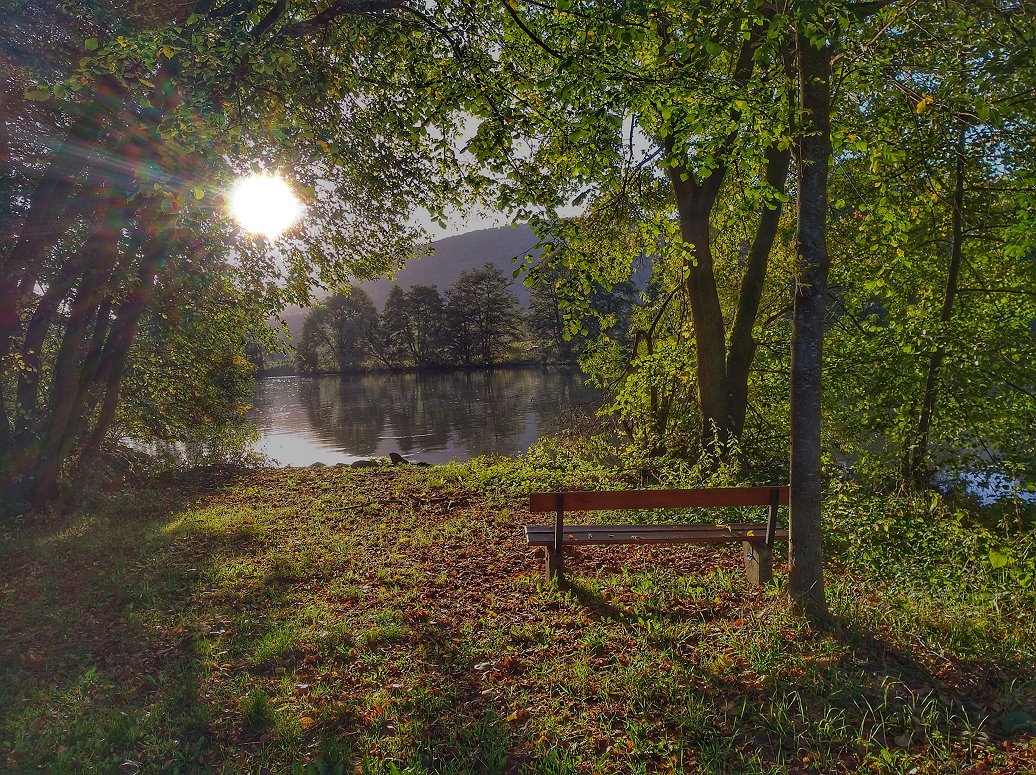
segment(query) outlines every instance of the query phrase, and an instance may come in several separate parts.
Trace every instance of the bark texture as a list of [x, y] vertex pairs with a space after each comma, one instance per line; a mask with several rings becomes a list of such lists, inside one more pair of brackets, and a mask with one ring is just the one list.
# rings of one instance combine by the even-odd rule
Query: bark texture
[[789, 551], [789, 590], [794, 608], [816, 621], [827, 617], [822, 563], [821, 530], [821, 396], [823, 328], [828, 275], [830, 262], [826, 242], [827, 185], [831, 152], [830, 121], [831, 48], [827, 42], [815, 47], [801, 25], [797, 37], [797, 56], [801, 118], [796, 165], [798, 186], [797, 265], [791, 361], [791, 509]]

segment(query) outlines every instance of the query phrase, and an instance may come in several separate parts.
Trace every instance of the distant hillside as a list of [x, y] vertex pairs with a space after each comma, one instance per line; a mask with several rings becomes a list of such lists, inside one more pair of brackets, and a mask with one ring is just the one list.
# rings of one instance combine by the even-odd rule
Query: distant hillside
[[[409, 262], [405, 268], [396, 275], [395, 283], [386, 280], [358, 283], [366, 291], [380, 310], [394, 283], [406, 290], [415, 284], [436, 285], [443, 293], [456, 281], [463, 272], [478, 268], [488, 261], [498, 268], [509, 278], [517, 265], [513, 260], [533, 251], [538, 239], [528, 224], [515, 227], [504, 227], [475, 231], [433, 242], [434, 254]], [[527, 305], [529, 301], [529, 291], [519, 279], [510, 287], [522, 304]]]
[[[377, 307], [381, 309], [394, 283], [405, 289], [418, 284], [435, 285], [444, 293], [463, 272], [480, 267], [487, 262], [493, 263], [509, 278], [517, 265], [512, 259], [531, 253], [538, 240], [529, 225], [478, 230], [433, 242], [434, 254], [410, 262], [396, 276], [395, 283], [388, 280], [369, 281], [357, 284], [369, 294]], [[300, 331], [309, 309], [289, 305], [278, 318], [286, 322], [291, 333], [295, 337]], [[520, 280], [515, 280], [511, 289], [523, 305], [529, 305], [529, 291]]]

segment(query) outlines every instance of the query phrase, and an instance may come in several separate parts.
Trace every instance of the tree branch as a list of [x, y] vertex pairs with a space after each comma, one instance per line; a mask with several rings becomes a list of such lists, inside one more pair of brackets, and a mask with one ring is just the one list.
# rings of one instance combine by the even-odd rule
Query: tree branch
[[251, 35], [253, 39], [258, 39], [268, 31], [283, 15], [286, 9], [287, 4], [287, 0], [275, 0], [274, 4], [268, 12], [252, 30]]
[[525, 34], [530, 39], [540, 48], [553, 57], [559, 60], [565, 60], [564, 56], [549, 46], [526, 25], [521, 19], [515, 10], [507, 0], [503, 0], [503, 5], [506, 11], [515, 23]]
[[402, 8], [405, 4], [404, 0], [335, 0], [326, 8], [309, 19], [297, 23], [286, 29], [286, 34], [293, 36], [305, 35], [321, 29], [342, 16], [366, 16], [377, 13]]

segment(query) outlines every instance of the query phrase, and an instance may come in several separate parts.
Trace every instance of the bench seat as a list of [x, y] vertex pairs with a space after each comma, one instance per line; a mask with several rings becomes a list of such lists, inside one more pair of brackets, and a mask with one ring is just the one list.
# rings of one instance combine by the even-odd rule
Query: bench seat
[[[563, 531], [563, 545], [642, 544], [716, 544], [759, 541], [765, 537], [767, 527], [766, 523], [733, 523], [722, 525], [565, 525]], [[555, 527], [551, 525], [525, 525], [525, 537], [530, 546], [553, 546]], [[784, 541], [789, 537], [786, 529], [776, 529], [773, 539]]]
[[[774, 542], [788, 540], [788, 530], [776, 527], [778, 506], [790, 504], [789, 486], [771, 486], [627, 491], [566, 491], [547, 493], [534, 493], [529, 496], [529, 510], [533, 513], [555, 512], [554, 525], [525, 525], [525, 538], [530, 546], [543, 547], [548, 581], [562, 580], [565, 548], [581, 545], [657, 544], [709, 544], [742, 543], [746, 574], [749, 585], [758, 586], [772, 579], [772, 550]], [[755, 523], [738, 522], [711, 524], [565, 524], [565, 512], [644, 510], [703, 508], [738, 508], [748, 506], [768, 506], [768, 521]]]

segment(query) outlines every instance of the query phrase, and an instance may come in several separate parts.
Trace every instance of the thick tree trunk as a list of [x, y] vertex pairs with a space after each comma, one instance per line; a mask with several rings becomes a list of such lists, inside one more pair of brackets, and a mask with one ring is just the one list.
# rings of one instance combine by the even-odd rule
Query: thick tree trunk
[[96, 272], [90, 272], [84, 278], [79, 290], [79, 295], [67, 321], [64, 335], [57, 357], [47, 410], [47, 425], [35, 445], [34, 456], [28, 462], [32, 469], [31, 482], [33, 506], [39, 508], [52, 494], [64, 458], [59, 456], [61, 441], [74, 417], [77, 405], [81, 400], [81, 360], [88, 346], [87, 330], [89, 319], [93, 314], [100, 299], [100, 290]]
[[[716, 283], [711, 246], [711, 215], [727, 173], [727, 161], [740, 130], [741, 111], [736, 108], [731, 112], [733, 128], [726, 136], [717, 153], [720, 163], [704, 180], [698, 181], [693, 170], [684, 162], [666, 168], [672, 186], [683, 241], [693, 246], [692, 260], [686, 264], [685, 290], [691, 307], [697, 362], [697, 384], [703, 449], [719, 459], [728, 459], [730, 451], [730, 441], [736, 435], [729, 405], [725, 323]], [[755, 24], [741, 46], [733, 66], [732, 81], [738, 88], [747, 86], [755, 67], [755, 58], [767, 24]], [[661, 144], [670, 160], [674, 157], [675, 140], [668, 135]], [[770, 19], [772, 10], [763, 14]]]
[[[753, 336], [753, 330], [758, 312], [767, 273], [768, 261], [776, 236], [782, 212], [782, 203], [778, 199], [773, 208], [762, 206], [756, 232], [749, 254], [746, 270], [743, 278], [730, 337], [726, 368], [727, 391], [727, 411], [732, 438], [739, 439], [743, 433], [748, 404], [748, 387], [749, 375], [757, 344]], [[766, 150], [766, 182], [773, 190], [784, 195], [790, 158], [790, 149], [780, 150], [774, 145]]]
[[[904, 459], [901, 475], [902, 484], [908, 487], [923, 487], [927, 485], [930, 477], [928, 462], [928, 441], [938, 393], [938, 375], [945, 357], [945, 346], [940, 342], [930, 356], [916, 430], [905, 446]], [[965, 184], [964, 167], [965, 135], [962, 129], [957, 138], [954, 192], [952, 202], [952, 221], [949, 265], [942, 306], [939, 318], [940, 328], [944, 327], [952, 318], [962, 258], [963, 220], [963, 201]]]
[[691, 308], [697, 364], [697, 381], [703, 448], [722, 459], [727, 455], [731, 429], [727, 408], [726, 353], [725, 326], [716, 283], [711, 249], [710, 218], [722, 178], [712, 177], [699, 185], [683, 167], [671, 168], [670, 176], [675, 195], [682, 239], [693, 247], [692, 260], [685, 265], [686, 277], [684, 288]]
[[789, 590], [793, 606], [813, 620], [822, 620], [827, 614], [822, 565], [821, 531], [821, 392], [823, 327], [829, 260], [826, 243], [827, 182], [831, 152], [830, 109], [831, 47], [825, 42], [819, 49], [812, 44], [800, 21], [797, 43], [799, 92], [802, 117], [796, 164], [798, 188], [797, 258], [798, 262], [794, 303], [791, 372], [791, 512], [789, 546]]
[[131, 346], [136, 335], [141, 317], [151, 299], [156, 277], [156, 270], [169, 244], [169, 235], [152, 236], [148, 250], [140, 265], [137, 283], [123, 303], [98, 358], [100, 367], [94, 375], [86, 374], [84, 366], [89, 358], [89, 349], [85, 354], [74, 383], [68, 381], [58, 393], [52, 392], [51, 422], [42, 446], [38, 466], [33, 477], [32, 504], [35, 509], [45, 506], [54, 496], [59, 475], [79, 433], [81, 416], [89, 389], [99, 382], [104, 395], [100, 414], [85, 445], [87, 449], [95, 448], [107, 432], [114, 417], [117, 401]]
[[29, 431], [29, 424], [38, 414], [38, 397], [41, 378], [41, 353], [47, 332], [51, 329], [55, 312], [80, 280], [75, 306], [82, 306], [83, 299], [78, 298], [91, 286], [90, 276], [106, 273], [115, 259], [119, 228], [125, 221], [128, 212], [122, 207], [106, 207], [96, 220], [93, 231], [79, 251], [67, 260], [59, 275], [47, 288], [37, 303], [36, 309], [26, 329], [21, 348], [22, 369], [19, 375], [17, 397], [16, 433], [20, 435]]
[[48, 441], [56, 432], [61, 433], [70, 418], [80, 382], [79, 360], [85, 348], [85, 334], [89, 320], [95, 311], [99, 293], [96, 271], [87, 272], [81, 280], [77, 295], [65, 322], [64, 334], [57, 354], [46, 413], [41, 414], [35, 407], [37, 398], [35, 392], [30, 393], [22, 384], [19, 397], [29, 403], [19, 405], [18, 431], [14, 437], [13, 444], [4, 456], [5, 475], [21, 494], [33, 491], [37, 475], [48, 452]]
[[[688, 265], [685, 286], [692, 313], [698, 369], [697, 379], [703, 438], [706, 447], [724, 458], [728, 455], [730, 442], [739, 438], [743, 432], [748, 402], [748, 379], [755, 352], [755, 343], [752, 332], [764, 287], [769, 257], [776, 235], [782, 211], [780, 203], [773, 209], [763, 207], [750, 251], [730, 337], [728, 354], [724, 319], [716, 284], [710, 237], [711, 214], [719, 192], [720, 180], [711, 178], [701, 185], [682, 180], [683, 168], [676, 168], [671, 176], [684, 241], [693, 245], [693, 264]], [[791, 150], [778, 150], [775, 146], [766, 150], [766, 180], [771, 187], [782, 194], [785, 189]]]

